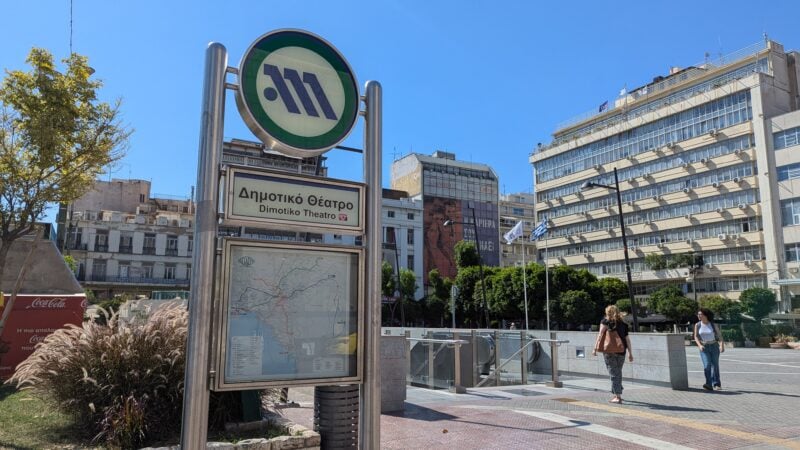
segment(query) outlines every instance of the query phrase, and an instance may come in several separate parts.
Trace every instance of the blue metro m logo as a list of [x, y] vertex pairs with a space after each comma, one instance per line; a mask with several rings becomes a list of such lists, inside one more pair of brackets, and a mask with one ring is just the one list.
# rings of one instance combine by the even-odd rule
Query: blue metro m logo
[[275, 101], [279, 96], [288, 112], [295, 114], [302, 114], [286, 82], [288, 80], [308, 116], [319, 117], [319, 113], [308, 92], [305, 85], [309, 86], [325, 118], [334, 121], [338, 119], [316, 75], [309, 72], [303, 72], [302, 78], [296, 69], [284, 68], [282, 75], [278, 66], [270, 64], [263, 64], [263, 74], [270, 77], [275, 87], [264, 88], [263, 95], [269, 101]]

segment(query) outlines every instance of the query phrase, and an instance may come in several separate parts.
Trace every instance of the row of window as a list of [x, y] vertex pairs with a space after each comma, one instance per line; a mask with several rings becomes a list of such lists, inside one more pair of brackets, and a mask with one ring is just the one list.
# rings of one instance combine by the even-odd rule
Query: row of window
[[[690, 98], [698, 94], [705, 92], [733, 81], [750, 75], [754, 72], [770, 73], [768, 61], [765, 57], [741, 67], [735, 70], [710, 79], [705, 82], [679, 90], [668, 96], [655, 101], [646, 103], [628, 110], [625, 114], [620, 114], [598, 121], [593, 122], [567, 133], [560, 135], [555, 143], [557, 144], [585, 134], [592, 130], [597, 129], [634, 118], [650, 112], [656, 111], [664, 107]], [[666, 81], [675, 80], [675, 78], [671, 78]]]
[[773, 134], [773, 146], [774, 150], [780, 150], [788, 147], [793, 146], [800, 144], [800, 127], [796, 127], [780, 131]]
[[[621, 195], [622, 202], [632, 202], [640, 200], [657, 198], [663, 195], [695, 189], [705, 186], [710, 186], [732, 180], [754, 175], [756, 171], [754, 163], [747, 162], [741, 164], [707, 172], [697, 175], [685, 177], [625, 191]], [[558, 207], [547, 211], [548, 216], [554, 218], [607, 207], [617, 207], [617, 201], [615, 195], [610, 195], [583, 202], [571, 204], [563, 207]]]
[[[754, 135], [746, 135], [737, 137], [683, 152], [679, 154], [666, 156], [653, 161], [618, 170], [618, 179], [622, 181], [682, 166], [688, 163], [693, 163], [749, 149], [754, 146]], [[579, 192], [584, 180], [553, 188], [537, 194], [539, 201], [545, 201], [558, 198]], [[590, 180], [600, 184], [611, 185], [615, 183], [613, 171]]]
[[537, 184], [587, 169], [599, 164], [603, 164], [639, 154], [673, 143], [682, 141], [705, 134], [712, 130], [718, 130], [751, 120], [752, 116], [750, 95], [749, 91], [741, 91], [649, 123], [588, 144], [535, 163], [535, 175]]
[[[152, 279], [154, 276], [154, 264], [150, 263], [142, 263], [141, 265], [135, 266], [128, 262], [120, 261], [118, 267], [116, 278], [125, 279]], [[92, 260], [92, 268], [91, 279], [95, 281], [107, 281], [110, 275], [107, 272], [107, 262], [104, 260]], [[175, 264], [165, 264], [162, 279], [172, 280], [176, 279], [177, 267]], [[191, 273], [191, 265], [187, 265], [185, 269], [183, 280], [189, 280]]]
[[[684, 242], [689, 239], [694, 240], [713, 238], [719, 238], [722, 234], [726, 239], [732, 239], [740, 233], [761, 230], [761, 222], [760, 217], [749, 217], [747, 218], [739, 219], [694, 227], [667, 230], [650, 233], [638, 234], [627, 237], [629, 248], [677, 242]], [[595, 254], [610, 251], [622, 249], [622, 240], [614, 238], [584, 243], [577, 243], [572, 245], [548, 249], [550, 257], [559, 257], [589, 253]], [[540, 257], [543, 257], [544, 251], [540, 250]]]
[[[396, 216], [396, 212], [392, 210], [388, 210], [387, 213], [387, 217], [390, 218], [395, 218]], [[415, 214], [413, 213], [408, 213], [407, 212], [406, 217], [408, 220], [414, 220], [415, 216]]]
[[[156, 255], [156, 233], [145, 233], [144, 235], [141, 249], [136, 249], [133, 244], [134, 235], [133, 232], [121, 232], [119, 239], [119, 244], [118, 248], [112, 248], [109, 244], [109, 230], [95, 230], [93, 250], [99, 252], [117, 252], [125, 254], [139, 253], [147, 255]], [[79, 244], [82, 242], [84, 229], [78, 228], [68, 237], [67, 246], [72, 249], [78, 249], [87, 250], [88, 248]], [[178, 235], [167, 235], [164, 253], [167, 256], [178, 256]], [[193, 248], [193, 237], [189, 236], [187, 246], [187, 254], [191, 255]]]
[[650, 295], [659, 290], [669, 286], [675, 286], [679, 288], [686, 294], [695, 291], [699, 293], [718, 292], [729, 292], [742, 291], [754, 287], [767, 287], [766, 277], [762, 275], [750, 275], [745, 276], [718, 278], [698, 278], [693, 287], [689, 287], [690, 283], [674, 282], [634, 283], [633, 290], [635, 295]]
[[[647, 221], [651, 222], [659, 220], [689, 216], [695, 214], [754, 204], [759, 201], [757, 190], [750, 189], [739, 191], [677, 204], [668, 205], [639, 212], [625, 213], [625, 222], [626, 226], [643, 223]], [[614, 229], [619, 227], [619, 220], [615, 217], [610, 216], [598, 219], [592, 219], [577, 223], [549, 228], [549, 237], [573, 236], [595, 231]]]

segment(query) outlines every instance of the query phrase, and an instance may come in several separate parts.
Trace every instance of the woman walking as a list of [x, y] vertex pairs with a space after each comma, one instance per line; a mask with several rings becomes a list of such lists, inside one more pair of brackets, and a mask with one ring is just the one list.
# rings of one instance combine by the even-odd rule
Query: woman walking
[[699, 348], [702, 362], [704, 368], [705, 380], [704, 389], [709, 391], [714, 390], [721, 390], [721, 382], [719, 370], [719, 361], [720, 353], [724, 351], [724, 344], [720, 330], [718, 325], [713, 322], [713, 313], [709, 310], [701, 307], [697, 314], [699, 321], [695, 324], [694, 331], [694, 339]]
[[611, 391], [613, 395], [610, 403], [622, 403], [621, 395], [623, 390], [622, 383], [622, 369], [627, 351], [629, 361], [633, 361], [632, 349], [627, 325], [623, 320], [619, 310], [615, 305], [608, 305], [605, 310], [605, 317], [601, 320], [600, 329], [592, 355], [596, 356], [597, 352], [603, 352], [606, 366], [611, 379]]

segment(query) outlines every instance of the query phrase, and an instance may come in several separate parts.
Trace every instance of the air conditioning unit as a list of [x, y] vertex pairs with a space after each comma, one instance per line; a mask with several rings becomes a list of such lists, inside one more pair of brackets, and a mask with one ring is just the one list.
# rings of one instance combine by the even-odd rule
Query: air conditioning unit
[[652, 222], [650, 220], [646, 220], [642, 223], [645, 225], [650, 225]]
[[719, 183], [717, 182], [713, 182], [711, 185], [712, 187], [717, 188], [719, 187]]
[[631, 161], [635, 160], [635, 156], [633, 155], [629, 155], [625, 158]]
[[657, 248], [664, 248], [665, 246], [665, 244], [663, 243], [658, 243], [656, 244]]
[[692, 214], [686, 214], [685, 217], [685, 219], [690, 220], [692, 219]]
[[716, 129], [711, 129], [708, 134], [712, 137], [716, 137], [719, 133]]
[[691, 189], [689, 188], [683, 188], [683, 192], [687, 194], [691, 192]]
[[733, 182], [738, 184], [742, 181], [741, 178], [737, 177], [734, 177], [732, 180]]
[[691, 245], [693, 242], [693, 240], [691, 239], [686, 239], [685, 242], [687, 245]]
[[718, 208], [717, 207], [716, 212], [722, 214], [724, 212], [724, 208]]
[[731, 240], [736, 241], [739, 237], [739, 235], [737, 234], [729, 234], [728, 237]]
[[673, 142], [669, 142], [666, 144], [666, 148], [670, 149], [674, 149], [676, 146], [677, 145]]
[[612, 209], [613, 208], [609, 205], [608, 205], [603, 208], [607, 211], [611, 211]]
[[627, 179], [628, 184], [629, 183], [633, 183], [635, 179], [632, 177], [631, 177]]
[[800, 269], [799, 269], [796, 267], [791, 267], [793, 268], [789, 268], [789, 272], [794, 274], [798, 274], [796, 273], [800, 272]]
[[599, 164], [596, 164], [593, 166], [594, 170], [598, 170], [599, 171], [601, 167]]
[[706, 164], [710, 161], [706, 158], [701, 158], [700, 161], [702, 164]]
[[725, 234], [719, 234], [718, 236], [719, 240], [724, 241], [727, 239], [727, 235]]
[[753, 264], [753, 261], [749, 259], [745, 259], [747, 260], [744, 260], [744, 264], [747, 266], [749, 266]]
[[628, 201], [626, 202], [627, 206], [633, 206], [634, 202], [632, 201]]
[[705, 266], [705, 268], [709, 268], [709, 269], [714, 267], [712, 263], [707, 263], [703, 266]]
[[648, 172], [646, 172], [641, 176], [646, 179], [648, 178], [652, 178], [652, 175]]
[[652, 199], [654, 201], [659, 201], [660, 199], [660, 197], [658, 196], [653, 196]]
[[738, 203], [738, 208], [742, 210], [746, 209], [747, 205], [742, 203], [740, 203], [739, 205]]
[[683, 168], [689, 168], [691, 164], [688, 162], [684, 162], [682, 165]]
[[734, 152], [735, 155], [740, 155], [742, 154], [744, 150], [740, 149], [736, 149]]
[[591, 257], [590, 253], [587, 252], [582, 255], [586, 258], [590, 258]]

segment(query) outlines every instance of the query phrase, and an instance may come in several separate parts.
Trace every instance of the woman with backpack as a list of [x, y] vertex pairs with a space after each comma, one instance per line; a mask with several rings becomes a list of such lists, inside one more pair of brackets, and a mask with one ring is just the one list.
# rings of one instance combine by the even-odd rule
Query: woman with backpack
[[721, 390], [721, 383], [719, 371], [719, 361], [720, 353], [724, 351], [724, 344], [719, 327], [713, 320], [713, 313], [709, 310], [701, 307], [697, 314], [699, 321], [695, 324], [694, 331], [694, 339], [699, 348], [702, 362], [704, 368], [705, 380], [704, 389], [709, 391], [714, 390]]
[[605, 317], [601, 320], [600, 328], [592, 355], [596, 356], [598, 352], [604, 353], [605, 363], [611, 379], [611, 391], [613, 396], [609, 403], [622, 403], [621, 395], [623, 390], [622, 383], [622, 369], [627, 351], [629, 361], [633, 361], [632, 349], [627, 325], [623, 320], [619, 310], [616, 305], [608, 305], [605, 310]]

